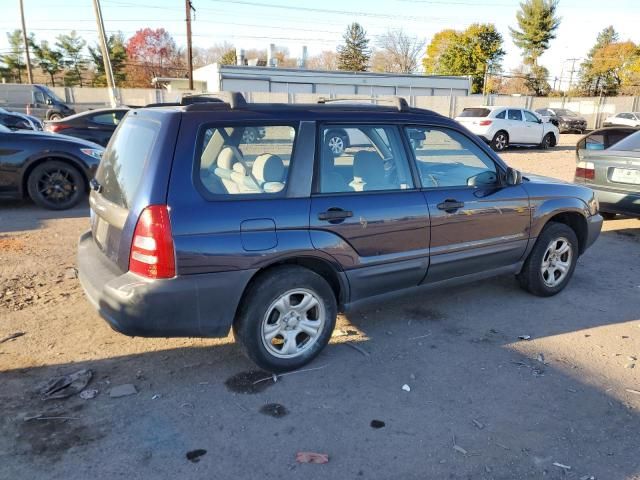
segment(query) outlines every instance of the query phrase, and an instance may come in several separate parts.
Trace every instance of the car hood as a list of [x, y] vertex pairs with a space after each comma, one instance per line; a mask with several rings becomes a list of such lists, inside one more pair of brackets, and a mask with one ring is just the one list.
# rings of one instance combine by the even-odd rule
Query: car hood
[[63, 141], [76, 144], [80, 147], [91, 148], [95, 148], [103, 150], [105, 148], [100, 145], [89, 141], [74, 137], [56, 133], [44, 131], [17, 131], [12, 133], [20, 135], [27, 136], [34, 139], [50, 139]]
[[585, 121], [584, 117], [578, 116], [559, 116], [558, 118], [562, 121], [568, 122], [575, 121]]

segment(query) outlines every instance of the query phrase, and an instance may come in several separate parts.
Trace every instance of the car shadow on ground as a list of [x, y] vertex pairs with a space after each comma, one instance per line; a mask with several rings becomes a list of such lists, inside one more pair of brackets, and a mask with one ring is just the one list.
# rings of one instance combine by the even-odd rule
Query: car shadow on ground
[[[543, 151], [540, 147], [510, 146], [508, 149], [499, 153], [504, 153], [525, 154], [533, 152], [537, 152], [539, 153]], [[549, 152], [562, 151], [575, 151], [575, 146], [567, 145], [558, 145], [548, 149]]]
[[[544, 346], [545, 339], [583, 331], [597, 339], [597, 327], [622, 325], [638, 319], [638, 300], [630, 290], [611, 297], [607, 289], [623, 289], [614, 279], [608, 286], [600, 285], [603, 298], [580, 298], [575, 293], [593, 288], [589, 261], [582, 261], [571, 285], [559, 296], [543, 299], [522, 292], [511, 277], [396, 300], [356, 310], [340, 317], [331, 345], [303, 370], [276, 378], [252, 365], [229, 340], [216, 346], [188, 346], [87, 361], [39, 366], [2, 372], [0, 470], [6, 478], [30, 477], [79, 478], [127, 475], [131, 478], [274, 478], [289, 478], [296, 469], [307, 478], [584, 478], [624, 479], [640, 473], [637, 450], [640, 439], [639, 404], [617, 386], [609, 390], [595, 387], [587, 377], [592, 373], [559, 352], [544, 359], [519, 351], [518, 345]], [[36, 387], [53, 376], [89, 367], [95, 375], [88, 388], [99, 389], [97, 398], [42, 401]], [[294, 454], [307, 450], [328, 453], [331, 461], [323, 466], [297, 465]], [[138, 394], [110, 399], [109, 390], [119, 384], [135, 384]], [[185, 455], [196, 450], [206, 450], [195, 466]], [[612, 309], [611, 302], [628, 302], [628, 309]], [[614, 233], [606, 233], [602, 243], [619, 241]], [[521, 335], [531, 336], [532, 340], [518, 340]], [[8, 345], [19, 346], [20, 337]], [[86, 347], [99, 353], [99, 346]], [[108, 453], [109, 461], [98, 461]]]
[[[71, 218], [89, 218], [89, 207], [88, 200], [84, 199], [76, 207], [66, 210], [48, 210], [37, 206], [30, 201], [18, 200], [2, 201], [0, 204], [0, 234], [39, 229], [44, 221]], [[7, 225], [11, 225], [10, 229]]]

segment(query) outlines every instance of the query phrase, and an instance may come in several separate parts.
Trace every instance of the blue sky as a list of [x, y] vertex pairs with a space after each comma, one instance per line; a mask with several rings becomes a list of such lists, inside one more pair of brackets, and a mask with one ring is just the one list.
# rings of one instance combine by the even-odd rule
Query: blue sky
[[[348, 23], [358, 21], [365, 27], [374, 45], [377, 37], [388, 29], [401, 28], [428, 41], [434, 33], [445, 28], [461, 29], [474, 22], [494, 22], [504, 37], [507, 54], [504, 63], [505, 70], [509, 71], [520, 64], [520, 51], [512, 44], [508, 28], [514, 25], [519, 2], [515, 0], [385, 0], [341, 0], [306, 1], [298, 0], [191, 0], [197, 11], [193, 25], [194, 45], [205, 47], [226, 40], [244, 48], [265, 48], [270, 42], [288, 47], [292, 56], [299, 55], [303, 44], [308, 46], [310, 55], [325, 50], [334, 50], [341, 40], [341, 34]], [[640, 0], [560, 0], [559, 13], [563, 20], [557, 38], [541, 61], [555, 77], [562, 74], [566, 83], [571, 65], [566, 59], [585, 56], [599, 31], [611, 23], [621, 34], [622, 39], [640, 43]], [[180, 45], [185, 43], [184, 4], [183, 0], [101, 0], [107, 31], [122, 30], [127, 37], [142, 27], [165, 27]], [[28, 30], [36, 34], [37, 39], [54, 40], [56, 35], [74, 29], [91, 43], [96, 41], [92, 0], [24, 0]], [[0, 21], [0, 52], [7, 48], [6, 33], [20, 26], [18, 0], [0, 0], [3, 6]]]

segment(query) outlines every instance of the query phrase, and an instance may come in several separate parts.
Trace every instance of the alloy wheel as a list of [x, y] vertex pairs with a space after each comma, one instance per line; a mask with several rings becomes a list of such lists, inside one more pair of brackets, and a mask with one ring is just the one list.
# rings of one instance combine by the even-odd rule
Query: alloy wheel
[[327, 143], [327, 144], [331, 150], [334, 155], [339, 155], [343, 153], [345, 147], [343, 138], [339, 136], [334, 136], [330, 138], [329, 139]]
[[553, 288], [562, 283], [570, 270], [573, 256], [573, 249], [571, 244], [566, 237], [560, 237], [551, 241], [548, 246], [543, 257], [541, 268], [541, 272], [543, 280], [546, 286]]
[[37, 188], [38, 192], [46, 202], [55, 205], [61, 205], [70, 201], [78, 192], [78, 187], [75, 182], [71, 172], [62, 168], [54, 167], [50, 169], [46, 169], [38, 179], [37, 184]]

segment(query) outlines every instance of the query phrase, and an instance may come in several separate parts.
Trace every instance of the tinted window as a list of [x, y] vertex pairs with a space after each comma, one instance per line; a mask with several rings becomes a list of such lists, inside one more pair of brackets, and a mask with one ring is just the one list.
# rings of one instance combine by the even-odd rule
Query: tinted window
[[569, 110], [565, 109], [555, 109], [555, 114], [559, 116], [566, 116], [573, 117], [577, 116], [575, 113]]
[[508, 110], [508, 119], [511, 120], [522, 121], [522, 114], [520, 110], [510, 110], [512, 109]]
[[536, 116], [532, 113], [526, 110], [523, 111], [525, 119], [526, 122], [539, 123], [539, 120], [537, 116]]
[[415, 151], [415, 156], [423, 187], [443, 187], [462, 186], [488, 184], [495, 184], [497, 180], [495, 164], [484, 151], [467, 137], [453, 130], [427, 127], [412, 128], [406, 131], [419, 130], [425, 137], [420, 148]]
[[34, 93], [34, 99], [35, 103], [39, 103], [43, 104], [45, 103], [45, 99], [44, 95], [41, 91], [37, 90]]
[[110, 112], [106, 113], [95, 115], [90, 119], [94, 122], [101, 124], [114, 126], [117, 125], [124, 115], [125, 112]]
[[500, 112], [494, 117], [500, 119], [505, 119], [506, 115], [506, 111], [504, 110]]
[[611, 146], [611, 150], [630, 151], [636, 152], [640, 150], [640, 132], [636, 132], [628, 136], [627, 137]]
[[[382, 126], [342, 126], [336, 125], [322, 128], [320, 134], [321, 144], [319, 150], [320, 157], [318, 191], [324, 193], [401, 190], [414, 188], [407, 159], [396, 127]], [[340, 136], [345, 140], [347, 147], [342, 150], [333, 148], [335, 136]], [[409, 142], [417, 149], [423, 138], [418, 134], [409, 135]]]
[[143, 172], [144, 167], [149, 156], [157, 136], [158, 126], [155, 122], [134, 117], [129, 117], [112, 139], [102, 159], [95, 178], [102, 186], [102, 197], [122, 207], [129, 208]]
[[487, 117], [491, 112], [491, 110], [486, 108], [465, 108], [460, 115], [460, 117]]
[[205, 130], [202, 137], [202, 147], [200, 155], [200, 179], [202, 184], [210, 193], [219, 195], [274, 194], [284, 191], [286, 185], [296, 132], [292, 126], [258, 126], [212, 127]]

